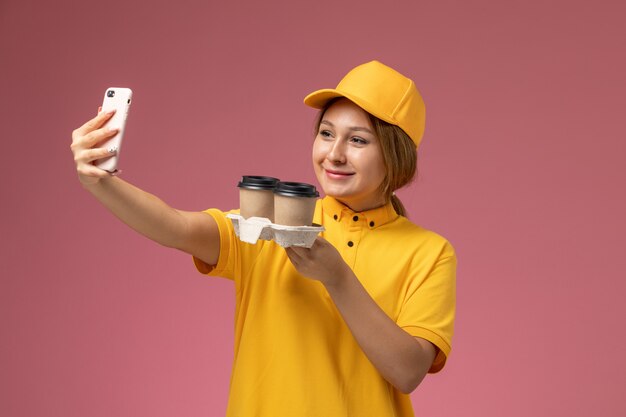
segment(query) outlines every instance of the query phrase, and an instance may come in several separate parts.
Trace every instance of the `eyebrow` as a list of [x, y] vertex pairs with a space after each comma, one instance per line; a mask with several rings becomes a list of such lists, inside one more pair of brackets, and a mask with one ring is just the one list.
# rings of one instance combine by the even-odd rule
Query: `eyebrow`
[[[347, 128], [352, 131], [363, 131], [371, 134], [374, 135], [374, 131], [373, 133], [369, 128], [365, 127], [358, 126], [355, 126]], [[333, 123], [327, 120], [322, 120], [319, 125], [324, 124], [328, 125], [331, 127], [335, 127]]]

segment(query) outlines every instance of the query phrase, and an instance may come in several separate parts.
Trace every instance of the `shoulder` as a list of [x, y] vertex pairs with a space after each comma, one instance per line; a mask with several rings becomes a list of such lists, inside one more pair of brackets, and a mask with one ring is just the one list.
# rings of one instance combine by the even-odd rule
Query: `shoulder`
[[389, 223], [388, 228], [388, 233], [390, 238], [407, 248], [414, 248], [423, 251], [436, 252], [440, 257], [455, 256], [454, 248], [448, 239], [436, 232], [425, 228], [415, 223], [403, 216], [398, 216], [395, 220]]

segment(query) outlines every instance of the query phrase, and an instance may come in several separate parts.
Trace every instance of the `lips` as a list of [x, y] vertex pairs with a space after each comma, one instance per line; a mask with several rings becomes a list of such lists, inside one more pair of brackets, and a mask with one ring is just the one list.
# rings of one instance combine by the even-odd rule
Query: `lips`
[[355, 173], [353, 172], [343, 171], [339, 170], [329, 169], [324, 168], [324, 170], [327, 176], [332, 179], [343, 179], [351, 177]]

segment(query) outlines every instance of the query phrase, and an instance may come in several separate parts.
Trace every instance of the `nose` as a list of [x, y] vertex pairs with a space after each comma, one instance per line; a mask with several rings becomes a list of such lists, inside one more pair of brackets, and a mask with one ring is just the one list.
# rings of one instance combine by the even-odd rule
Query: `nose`
[[337, 164], [342, 164], [346, 162], [345, 149], [345, 145], [341, 139], [336, 139], [332, 144], [328, 151], [326, 158], [329, 162]]

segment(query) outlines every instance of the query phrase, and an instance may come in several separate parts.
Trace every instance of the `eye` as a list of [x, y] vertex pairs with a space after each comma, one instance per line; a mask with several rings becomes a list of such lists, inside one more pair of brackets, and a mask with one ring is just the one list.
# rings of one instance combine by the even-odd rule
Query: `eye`
[[326, 130], [321, 130], [319, 133], [319, 135], [325, 138], [329, 138], [332, 137], [332, 133], [330, 131]]
[[352, 142], [358, 145], [365, 145], [369, 143], [367, 140], [360, 137], [355, 137], [357, 136], [350, 138], [351, 142]]

